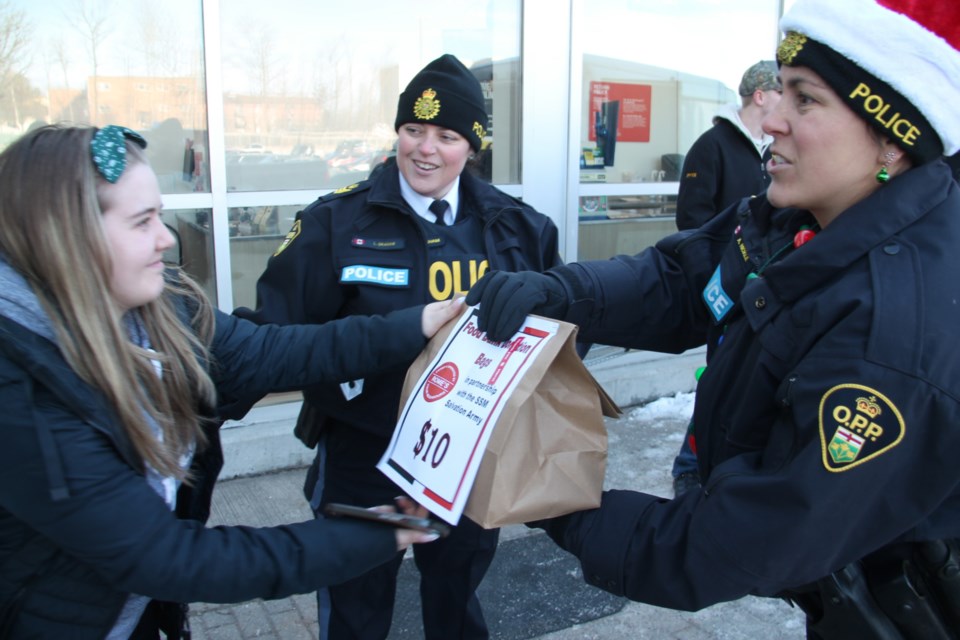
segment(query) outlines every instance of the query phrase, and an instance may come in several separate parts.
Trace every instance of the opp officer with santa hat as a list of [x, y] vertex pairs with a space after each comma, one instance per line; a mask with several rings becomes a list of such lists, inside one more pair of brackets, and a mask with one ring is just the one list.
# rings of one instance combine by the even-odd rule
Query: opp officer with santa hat
[[634, 348], [677, 352], [706, 343], [708, 365], [698, 384], [694, 414], [701, 487], [672, 500], [630, 491], [606, 491], [600, 508], [534, 523], [581, 560], [585, 580], [613, 593], [662, 607], [695, 610], [750, 594], [790, 599], [807, 613], [808, 637], [835, 640], [960, 638], [960, 357], [960, 191], [942, 157], [960, 151], [960, 3], [948, 0], [798, 0], [780, 22], [785, 35], [777, 53], [784, 96], [762, 126], [773, 139], [768, 193], [726, 210], [698, 230], [675, 234], [636, 256], [569, 264], [541, 274], [489, 274], [469, 292], [467, 304], [481, 302], [479, 324], [494, 341], [510, 335], [530, 312], [575, 322], [582, 339]]

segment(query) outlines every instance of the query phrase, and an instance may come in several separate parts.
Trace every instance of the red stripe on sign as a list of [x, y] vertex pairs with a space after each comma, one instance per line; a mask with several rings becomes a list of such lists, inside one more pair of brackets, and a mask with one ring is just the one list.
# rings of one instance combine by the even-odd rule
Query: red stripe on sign
[[424, 487], [424, 495], [429, 498], [434, 502], [442, 506], [449, 511], [453, 509], [453, 503], [446, 500], [428, 488]]

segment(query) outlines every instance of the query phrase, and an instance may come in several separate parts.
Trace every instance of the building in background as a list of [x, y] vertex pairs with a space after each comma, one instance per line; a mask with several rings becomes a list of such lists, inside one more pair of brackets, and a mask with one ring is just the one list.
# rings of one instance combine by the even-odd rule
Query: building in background
[[688, 0], [676, 3], [645, 0], [426, 0], [413, 5], [383, 0], [355, 3], [318, 3], [307, 0], [187, 0], [111, 2], [107, 0], [0, 0], [0, 148], [34, 125], [59, 121], [125, 125], [143, 133], [163, 190], [166, 222], [178, 233], [179, 245], [170, 255], [181, 260], [223, 310], [254, 303], [254, 283], [300, 209], [320, 195], [364, 178], [375, 165], [391, 154], [395, 136], [392, 119], [400, 90], [419, 68], [445, 51], [454, 54], [474, 70], [483, 86], [491, 116], [481, 171], [495, 184], [552, 216], [561, 230], [561, 249], [566, 261], [638, 252], [672, 230], [679, 167], [686, 149], [708, 128], [717, 105], [734, 100], [741, 70], [757, 60], [773, 58], [784, 0]]

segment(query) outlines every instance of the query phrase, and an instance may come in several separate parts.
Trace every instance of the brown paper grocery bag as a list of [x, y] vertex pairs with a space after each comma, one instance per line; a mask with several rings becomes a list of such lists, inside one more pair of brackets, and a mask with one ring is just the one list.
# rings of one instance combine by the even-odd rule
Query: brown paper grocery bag
[[[488, 442], [463, 514], [486, 528], [490, 528], [548, 518], [599, 506], [606, 465], [607, 437], [603, 416], [617, 417], [622, 413], [588, 371], [575, 351], [576, 326], [559, 321], [559, 332], [539, 354], [508, 400]], [[400, 403], [401, 410], [424, 371], [434, 359], [455, 324], [455, 319], [439, 331], [408, 370]]]

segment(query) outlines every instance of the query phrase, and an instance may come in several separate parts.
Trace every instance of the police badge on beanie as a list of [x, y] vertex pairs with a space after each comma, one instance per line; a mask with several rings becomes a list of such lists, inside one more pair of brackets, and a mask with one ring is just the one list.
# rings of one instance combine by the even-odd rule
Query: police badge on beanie
[[457, 58], [449, 54], [445, 54], [425, 66], [409, 83], [399, 99], [395, 125], [395, 131], [403, 124], [412, 122], [435, 125], [455, 131], [467, 139], [474, 151], [480, 151], [487, 121], [483, 95], [479, 81]]
[[[782, 65], [808, 67], [820, 75], [857, 115], [904, 150], [915, 163], [919, 164], [960, 151], [960, 120], [956, 112], [960, 96], [960, 3], [955, 0], [798, 0], [780, 21], [781, 29], [786, 35], [778, 51], [778, 60]], [[859, 25], [854, 31], [848, 27], [852, 24]]]

